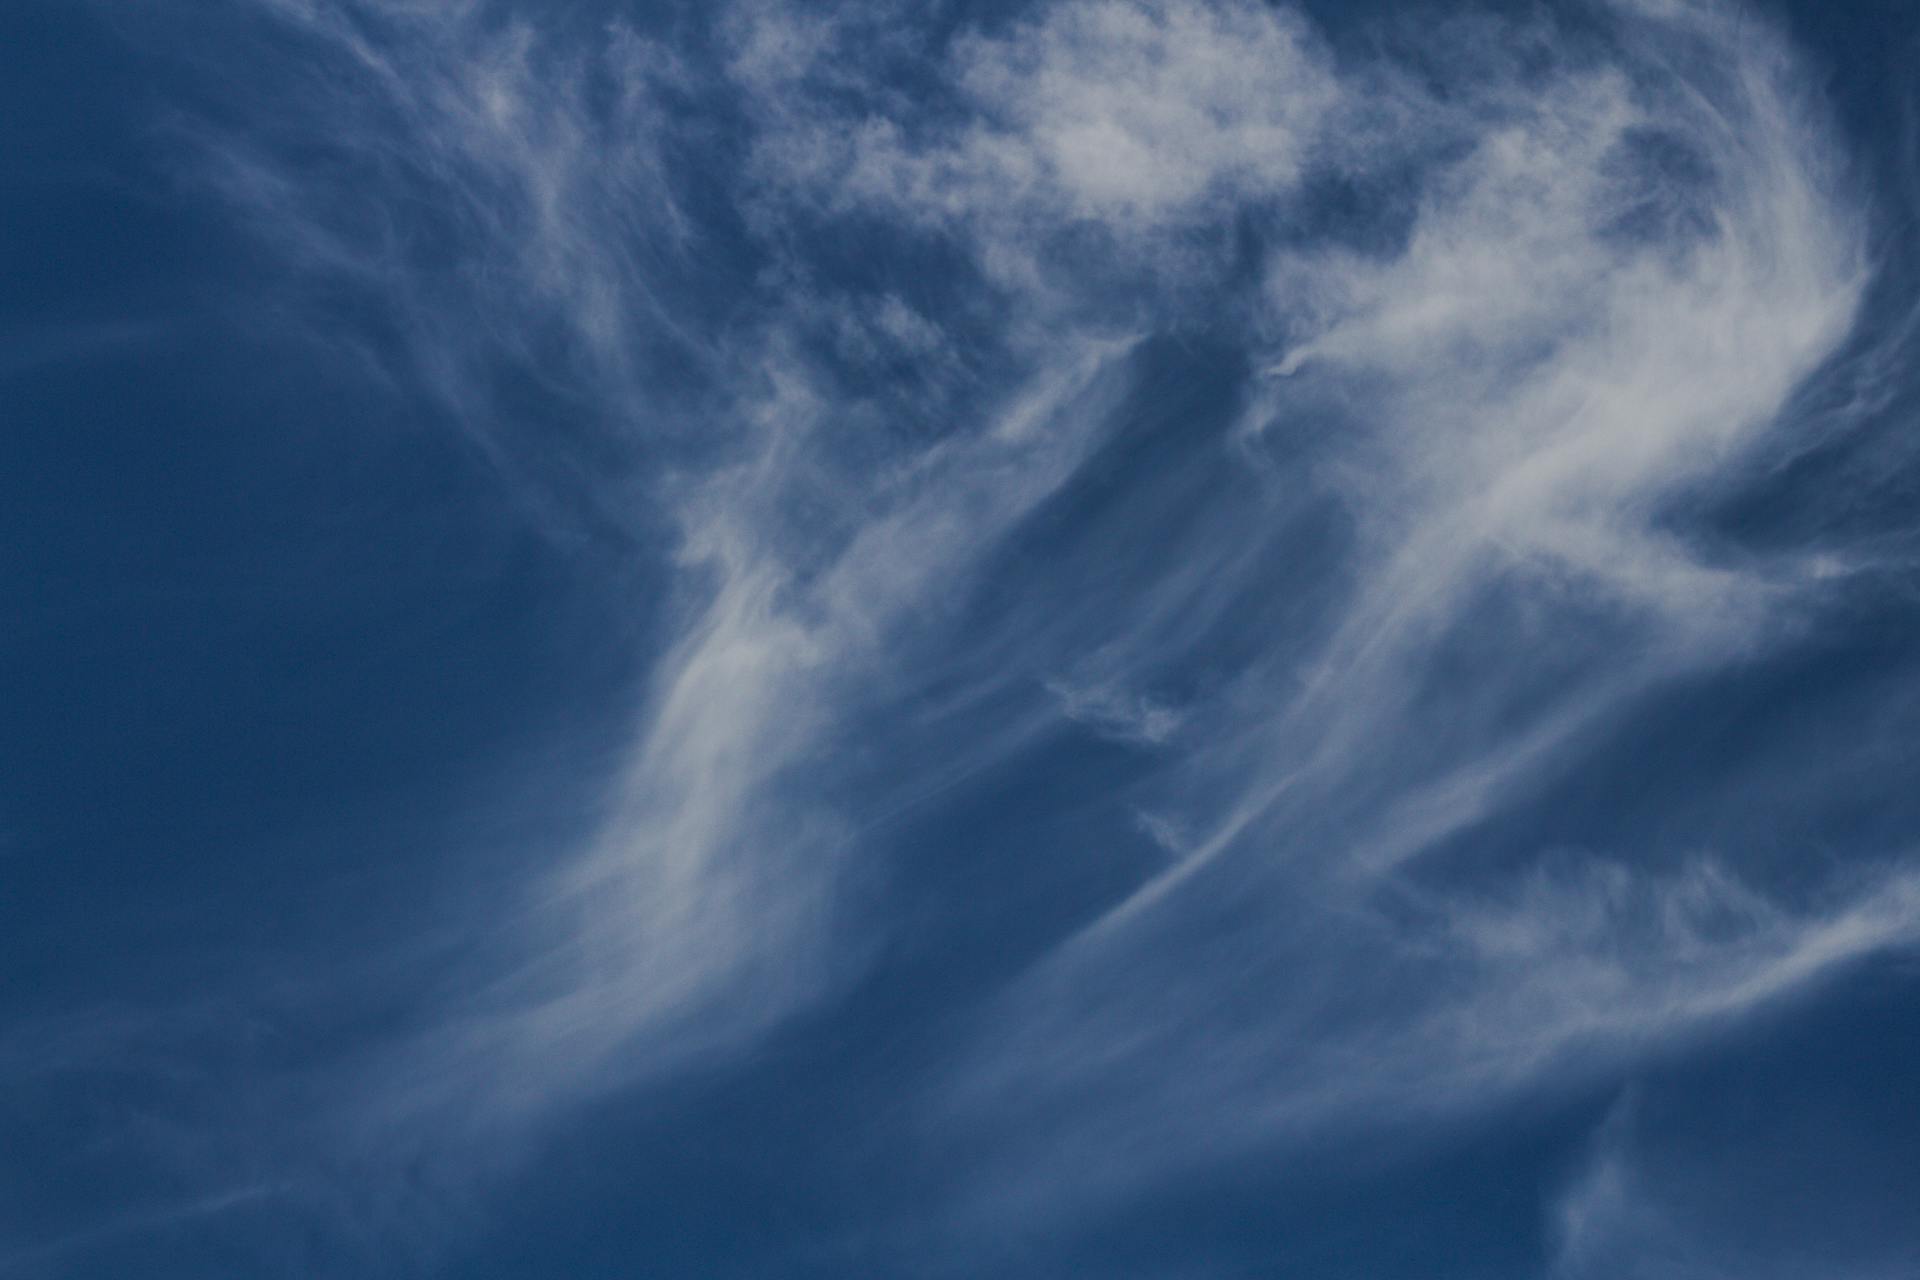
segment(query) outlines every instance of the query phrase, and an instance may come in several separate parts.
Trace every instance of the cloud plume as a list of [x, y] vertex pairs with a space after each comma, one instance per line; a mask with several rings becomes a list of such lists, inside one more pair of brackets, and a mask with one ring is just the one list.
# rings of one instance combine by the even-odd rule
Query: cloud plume
[[[468, 442], [550, 538], [613, 541], [652, 585], [629, 727], [587, 838], [530, 853], [464, 924], [480, 942], [456, 991], [329, 1073], [311, 1168], [379, 1167], [390, 1151], [516, 1150], [577, 1106], [750, 1060], [755, 1046], [1000, 929], [1010, 940], [992, 962], [917, 989], [902, 1040], [938, 1046], [888, 1084], [900, 1130], [954, 1157], [906, 1218], [949, 1241], [987, 1217], [1041, 1235], [1200, 1168], [1394, 1125], [1440, 1127], [1680, 1053], [1920, 939], [1920, 869], [1891, 841], [1827, 860], [1753, 851], [1741, 797], [1778, 791], [1675, 766], [1670, 823], [1620, 798], [1617, 820], [1581, 822], [1630, 756], [1662, 747], [1662, 703], [1801, 654], [1863, 582], [1906, 571], [1897, 544], [1830, 526], [1818, 537], [1743, 540], [1728, 513], [1818, 446], [1869, 434], [1915, 326], [1881, 324], [1880, 216], [1809, 70], [1781, 28], [1734, 4], [1652, 0], [1353, 27], [1257, 0], [1059, 0], [987, 11], [753, 0], [592, 18], [528, 5], [388, 0], [256, 0], [226, 13], [289, 88], [171, 117], [168, 155], [266, 254], [289, 323], [401, 407]], [[1559, 1276], [1588, 1275], [1602, 1227], [1627, 1213], [1623, 1158], [1607, 1142], [1560, 1212]], [[1806, 762], [1796, 785], [1891, 774], [1869, 745]]]

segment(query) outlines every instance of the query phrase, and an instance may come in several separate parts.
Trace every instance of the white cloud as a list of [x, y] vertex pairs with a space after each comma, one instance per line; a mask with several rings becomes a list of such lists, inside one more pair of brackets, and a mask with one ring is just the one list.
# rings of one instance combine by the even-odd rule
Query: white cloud
[[[1227, 1151], [1375, 1116], [1470, 1109], [1703, 1033], [1797, 991], [1863, 955], [1914, 945], [1920, 909], [1911, 877], [1894, 873], [1826, 906], [1789, 907], [1714, 864], [1630, 872], [1603, 862], [1504, 899], [1462, 872], [1440, 893], [1411, 870], [1566, 765], [1571, 747], [1666, 684], [1744, 657], [1780, 636], [1819, 584], [1797, 561], [1745, 565], [1707, 551], [1687, 534], [1686, 510], [1780, 452], [1794, 451], [1791, 395], [1848, 336], [1868, 277], [1861, 198], [1838, 180], [1825, 125], [1772, 32], [1687, 6], [1518, 82], [1467, 83], [1432, 101], [1433, 133], [1468, 143], [1427, 170], [1405, 240], [1370, 252], [1310, 243], [1275, 255], [1268, 284], [1273, 330], [1290, 335], [1244, 437], [1255, 456], [1306, 416], [1337, 422], [1313, 473], [1338, 493], [1358, 532], [1346, 586], [1317, 647], [1292, 664], [1249, 665], [1179, 766], [1190, 807], [1155, 805], [1161, 823], [1192, 832], [1182, 858], [1049, 956], [980, 1028], [982, 1048], [950, 1084], [957, 1124], [998, 1116], [1027, 1167], [989, 1197], [994, 1206], [1087, 1195], [1111, 1167], [1115, 1185]], [[1697, 58], [1684, 64], [1640, 62], [1640, 41], [1682, 41]], [[1142, 612], [1186, 587], [1173, 575], [1142, 588]], [[1285, 589], [1256, 571], [1238, 582], [1247, 592]]]
[[1103, 685], [1078, 686], [1061, 682], [1048, 682], [1047, 689], [1058, 699], [1063, 713], [1069, 719], [1085, 724], [1099, 733], [1121, 740], [1156, 746], [1165, 744], [1178, 733], [1183, 719], [1179, 711], [1143, 695]]
[[1259, 4], [1144, 4], [1126, 0], [1088, 0], [1053, 7], [1004, 34], [965, 40], [956, 51], [958, 83], [987, 119], [960, 134], [951, 161], [966, 202], [982, 211], [1010, 196], [1077, 217], [1128, 224], [1183, 216], [1207, 202], [1257, 198], [1290, 189], [1298, 180], [1339, 92], [1312, 35], [1289, 11]]
[[[736, 71], [759, 100], [756, 153], [770, 206], [808, 198], [835, 215], [875, 214], [969, 242], [978, 268], [1034, 303], [1059, 290], [1076, 291], [1050, 261], [1050, 238], [1070, 229], [1090, 230], [1120, 245], [1134, 271], [1157, 271], [1165, 285], [1205, 259], [1181, 233], [1197, 227], [1221, 227], [1237, 207], [1291, 196], [1337, 124], [1355, 144], [1361, 120], [1308, 26], [1289, 10], [1244, 0], [1144, 4], [1133, 0], [1075, 0], [1046, 6], [999, 29], [962, 34], [944, 52], [941, 91], [925, 104], [909, 93], [872, 93], [865, 109], [838, 105], [856, 68], [882, 44], [859, 22], [796, 16], [760, 5], [739, 28]], [[798, 89], [819, 80], [842, 92], [816, 103]]]
[[[662, 463], [646, 480], [647, 522], [670, 533], [668, 631], [595, 839], [526, 874], [486, 1010], [433, 1021], [386, 1066], [384, 1123], [466, 1108], [477, 1130], [732, 1048], [831, 992], [887, 922], [837, 920], [836, 889], [883, 846], [861, 836], [880, 810], [940, 786], [892, 776], [848, 800], [840, 765], [875, 727], [914, 720], [910, 664], [964, 671], [951, 705], [1020, 689], [1031, 702], [946, 755], [950, 776], [1032, 745], [1032, 724], [1059, 715], [1156, 751], [1151, 793], [1113, 797], [1176, 860], [986, 1005], [927, 1111], [966, 1135], [999, 1134], [990, 1162], [1035, 1213], [1208, 1156], [1387, 1115], [1459, 1114], [1695, 1036], [1804, 990], [1863, 956], [1915, 942], [1920, 892], [1902, 871], [1793, 904], [1725, 861], [1568, 860], [1497, 877], [1432, 866], [1444, 848], [1535, 789], [1581, 742], [1667, 685], [1765, 648], [1829, 579], [1820, 559], [1738, 560], [1688, 532], [1702, 499], [1795, 447], [1792, 394], [1846, 338], [1867, 281], [1862, 198], [1839, 181], [1826, 126], [1778, 35], [1705, 4], [1628, 5], [1615, 42], [1547, 30], [1542, 66], [1485, 65], [1438, 93], [1389, 65], [1339, 65], [1301, 16], [1249, 0], [1068, 0], [941, 43], [904, 34], [902, 8], [735, 4], [719, 17], [722, 69], [618, 28], [589, 50], [467, 6], [278, 6], [330, 49], [341, 80], [307, 103], [379, 190], [364, 203], [278, 154], [277, 116], [256, 136], [206, 132], [208, 171], [289, 258], [386, 299], [426, 380], [477, 429], [510, 413], [487, 377], [506, 366]], [[989, 638], [940, 631], [1010, 543], [1086, 472], [1131, 404], [1145, 333], [1197, 314], [1239, 322], [1263, 377], [1232, 452], [1196, 428], [1098, 531], [1113, 591], [1058, 576], [1055, 596], [1012, 597]], [[1387, 172], [1410, 200], [1404, 232], [1366, 249], [1284, 237], [1251, 291], [1194, 239], [1249, 209], [1274, 217], [1323, 170], [1369, 180]], [[721, 317], [677, 145], [726, 133], [743, 140], [694, 152], [743, 219], [758, 278]], [[899, 279], [832, 287], [807, 235], [852, 230], [883, 266], [890, 238], [934, 237], [966, 266], [921, 295]], [[446, 245], [399, 236], [397, 205], [424, 198], [449, 228]], [[1207, 669], [1192, 696], [1149, 698], [1153, 674]], [[1062, 254], [1060, 237], [1086, 230], [1104, 251]], [[633, 501], [619, 483], [587, 486], [599, 502]]]

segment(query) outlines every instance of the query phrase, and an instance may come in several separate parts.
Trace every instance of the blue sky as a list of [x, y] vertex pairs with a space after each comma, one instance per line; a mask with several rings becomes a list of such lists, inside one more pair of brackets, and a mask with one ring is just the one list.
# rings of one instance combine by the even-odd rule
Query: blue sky
[[1233, 0], [629, 3], [624, 0], [18, 0], [0, 10], [0, 582], [0, 1277], [1323, 1277], [1327, 1280], [1895, 1280], [1920, 1274], [1920, 648], [1916, 99], [1920, 12], [1897, 0], [1779, 6], [1667, 0], [1542, 5]]

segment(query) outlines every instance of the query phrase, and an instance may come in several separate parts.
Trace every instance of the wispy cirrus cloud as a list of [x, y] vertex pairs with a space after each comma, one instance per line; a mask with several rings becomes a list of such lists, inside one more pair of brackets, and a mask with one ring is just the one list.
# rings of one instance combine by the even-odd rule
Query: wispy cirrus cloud
[[[329, 1102], [376, 1163], [383, 1143], [502, 1144], [563, 1107], [737, 1052], [801, 1012], [826, 1008], [898, 938], [889, 919], [850, 916], [848, 885], [886, 882], [901, 813], [935, 827], [977, 776], [1054, 766], [1063, 717], [1128, 758], [1106, 801], [1156, 854], [1122, 888], [1056, 925], [1015, 976], [937, 1020], [950, 1053], [910, 1083], [913, 1124], [964, 1151], [941, 1210], [1045, 1224], [1215, 1158], [1394, 1116], [1411, 1124], [1599, 1074], [1791, 998], [1920, 930], [1920, 895], [1907, 861], [1875, 848], [1850, 873], [1792, 893], [1730, 848], [1574, 850], [1515, 817], [1602, 752], [1650, 700], [1789, 646], [1864, 558], [1852, 545], [1744, 550], [1708, 529], [1714, 505], [1805, 449], [1805, 387], [1816, 377], [1885, 381], [1885, 346], [1848, 347], [1874, 284], [1870, 207], [1790, 46], [1764, 22], [1709, 3], [1612, 4], [1590, 23], [1485, 18], [1470, 34], [1512, 53], [1354, 54], [1291, 8], [1246, 2], [1060, 0], [973, 25], [876, 4], [827, 13], [768, 1], [596, 26], [494, 5], [315, 2], [244, 6], [252, 39], [297, 72], [287, 100], [176, 123], [197, 175], [302, 282], [300, 323], [365, 353], [387, 386], [469, 431], [513, 492], [614, 523], [666, 587], [648, 607], [659, 635], [597, 831], [577, 847], [540, 850], [470, 927], [490, 937], [468, 990], [344, 1069]], [[1098, 867], [1107, 851], [1028, 834], [1065, 867]], [[1864, 392], [1820, 425], [1829, 438], [1880, 403]]]

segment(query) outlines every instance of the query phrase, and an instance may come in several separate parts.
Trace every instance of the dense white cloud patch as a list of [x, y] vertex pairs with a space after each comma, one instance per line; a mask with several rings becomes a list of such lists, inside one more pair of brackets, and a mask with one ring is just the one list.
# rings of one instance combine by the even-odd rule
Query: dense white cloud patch
[[[929, 104], [905, 93], [854, 94], [856, 105], [847, 105], [849, 69], [888, 45], [861, 28], [767, 6], [748, 7], [735, 65], [768, 127], [755, 143], [770, 207], [802, 198], [838, 213], [875, 213], [968, 240], [982, 270], [1038, 301], [1049, 293], [1046, 240], [1066, 228], [1093, 231], [1178, 272], [1193, 252], [1168, 237], [1230, 219], [1237, 207], [1285, 199], [1328, 148], [1352, 149], [1380, 125], [1381, 109], [1353, 96], [1335, 77], [1328, 55], [1305, 22], [1288, 10], [1250, 1], [1142, 4], [1127, 0], [1083, 0], [1046, 7], [988, 30], [963, 33], [938, 53], [943, 90]], [[806, 90], [822, 83], [840, 91], [812, 101]]]
[[951, 166], [958, 199], [982, 209], [991, 202], [1028, 201], [1077, 217], [1130, 224], [1177, 217], [1208, 201], [1255, 198], [1287, 189], [1297, 181], [1339, 92], [1312, 37], [1288, 11], [1255, 4], [1144, 4], [1107, 0], [1057, 6], [1003, 34], [965, 40], [956, 51], [958, 85], [984, 119], [970, 122], [934, 166]]

